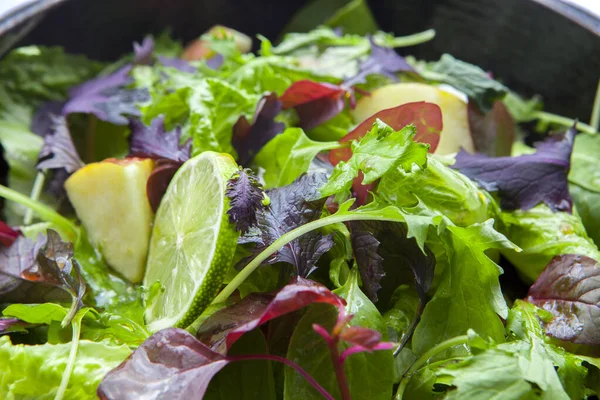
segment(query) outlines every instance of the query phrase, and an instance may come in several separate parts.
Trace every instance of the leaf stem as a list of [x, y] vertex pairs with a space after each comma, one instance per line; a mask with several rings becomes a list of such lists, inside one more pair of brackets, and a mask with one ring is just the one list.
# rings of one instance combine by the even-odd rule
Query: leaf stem
[[[546, 122], [555, 124], [567, 127], [571, 127], [575, 124], [575, 120], [562, 116], [546, 112], [541, 111], [537, 111], [533, 114], [535, 119], [538, 119]], [[581, 122], [577, 122], [577, 129], [580, 131], [592, 134], [597, 133], [596, 129], [591, 126]]]
[[38, 214], [41, 219], [47, 222], [50, 222], [56, 225], [67, 235], [69, 240], [75, 241], [77, 237], [77, 227], [68, 220], [49, 207], [18, 192], [0, 184], [0, 197], [16, 202], [24, 206], [29, 208]]
[[600, 81], [599, 79], [597, 89], [593, 105], [592, 112], [590, 120], [590, 125], [596, 132], [600, 131]]
[[81, 320], [76, 318], [72, 323], [72, 338], [70, 350], [66, 366], [62, 376], [61, 382], [58, 390], [53, 400], [62, 400], [67, 389], [74, 366], [79, 344]]
[[340, 215], [334, 214], [308, 223], [303, 225], [284, 234], [261, 252], [237, 274], [212, 302], [212, 304], [225, 302], [230, 295], [267, 259], [281, 248], [292, 241], [307, 233], [325, 226], [341, 222], [363, 220], [396, 221], [399, 220], [388, 217], [380, 217], [367, 213], [353, 212]]
[[330, 352], [331, 359], [334, 369], [341, 395], [343, 400], [352, 400], [348, 383], [344, 368], [343, 362], [340, 361], [340, 357], [338, 347], [339, 340], [332, 340], [328, 345]]
[[406, 36], [398, 37], [388, 41], [382, 41], [382, 43], [377, 43], [378, 45], [382, 45], [387, 47], [398, 48], [412, 46], [424, 43], [433, 39], [436, 33], [434, 29], [428, 29], [428, 30]]
[[468, 343], [469, 339], [469, 335], [464, 335], [449, 339], [435, 346], [428, 351], [416, 360], [406, 372], [402, 378], [395, 397], [396, 400], [401, 400], [408, 384], [410, 376], [426, 365], [431, 358], [440, 353], [450, 348]]
[[[30, 200], [36, 201], [38, 200], [42, 190], [45, 180], [46, 174], [46, 170], [42, 171], [38, 171], [32, 189], [30, 196]], [[26, 211], [24, 218], [24, 225], [30, 225], [32, 221], [33, 215], [33, 211], [30, 207]]]
[[279, 362], [293, 368], [311, 384], [326, 400], [334, 400], [336, 399], [316, 381], [310, 374], [297, 364], [292, 361], [280, 356], [265, 354], [258, 354], [256, 355], [250, 355], [228, 356], [227, 359], [231, 361], [256, 360], [267, 360]]

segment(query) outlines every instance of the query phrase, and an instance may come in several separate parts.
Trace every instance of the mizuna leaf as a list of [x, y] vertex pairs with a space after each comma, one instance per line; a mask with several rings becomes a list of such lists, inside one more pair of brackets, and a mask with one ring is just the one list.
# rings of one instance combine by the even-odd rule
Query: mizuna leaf
[[84, 165], [76, 149], [71, 137], [65, 116], [52, 116], [52, 122], [51, 131], [45, 135], [44, 144], [39, 154], [38, 169], [63, 169], [68, 173], [73, 173]]
[[213, 377], [230, 362], [222, 355], [211, 350], [195, 339], [193, 335], [184, 330], [175, 328], [168, 328], [155, 333], [138, 348], [120, 365], [108, 373], [99, 385], [97, 394], [101, 400], [154, 399], [163, 398], [166, 394], [170, 400], [187, 400], [192, 396], [199, 399], [203, 398], [209, 383]]
[[600, 266], [597, 261], [586, 256], [567, 254], [557, 256], [553, 258], [529, 290], [527, 301], [552, 313], [553, 318], [543, 324], [546, 334], [561, 340], [590, 345], [600, 345]]
[[236, 224], [236, 229], [244, 234], [253, 226], [257, 225], [257, 211], [262, 209], [264, 197], [260, 183], [250, 169], [241, 169], [228, 181], [226, 193], [230, 200], [230, 207], [227, 212], [230, 223]]
[[73, 113], [79, 113], [92, 114], [101, 120], [109, 122], [116, 125], [125, 125], [129, 122], [126, 116], [140, 116], [140, 111], [135, 104], [147, 101], [150, 97], [147, 89], [125, 89], [125, 86], [129, 84], [132, 80], [129, 75], [131, 69], [131, 65], [127, 65], [114, 73], [96, 78], [86, 82], [70, 90], [69, 94], [70, 98], [65, 105], [63, 109], [63, 115], [67, 115]]
[[456, 162], [452, 167], [478, 183], [487, 191], [497, 191], [500, 198], [500, 205], [503, 209], [510, 210], [518, 209], [527, 210], [542, 202], [546, 204], [554, 211], [571, 211], [572, 203], [568, 188], [567, 178], [570, 168], [570, 159], [576, 130], [574, 126], [562, 135], [550, 136], [544, 141], [538, 144], [536, 153], [513, 157], [502, 157], [492, 158], [482, 155], [472, 155], [463, 150], [456, 156]]
[[11, 246], [0, 251], [0, 301], [7, 302], [32, 303], [43, 303], [49, 301], [72, 301], [72, 307], [67, 319], [66, 324], [83, 305], [82, 299], [86, 289], [85, 283], [81, 275], [77, 262], [73, 257], [73, 249], [72, 244], [61, 240], [59, 234], [48, 228], [47, 238], [41, 235], [34, 242], [20, 235]]
[[427, 162], [427, 146], [413, 141], [417, 130], [412, 126], [406, 126], [397, 132], [380, 120], [376, 120], [367, 134], [359, 140], [353, 141], [351, 146], [352, 156], [347, 162], [341, 162], [336, 165], [327, 184], [319, 190], [323, 196], [329, 196], [349, 189], [361, 171], [363, 178], [360, 184], [365, 185], [374, 182], [393, 169], [400, 168], [407, 172], [412, 170], [413, 164], [423, 168]]
[[298, 114], [300, 121], [299, 126], [305, 130], [309, 130], [316, 127], [338, 115], [345, 107], [347, 91], [345, 88], [331, 84], [325, 83], [319, 83], [308, 80], [300, 80], [292, 84], [283, 94], [280, 99], [283, 103], [283, 109], [294, 108]]
[[351, 86], [362, 83], [366, 83], [367, 76], [375, 74], [380, 74], [397, 81], [398, 79], [396, 75], [399, 72], [411, 72], [416, 73], [412, 66], [392, 48], [378, 46], [374, 41], [372, 37], [369, 37], [371, 52], [368, 58], [360, 63], [358, 74], [344, 81], [344, 85]]
[[[429, 152], [434, 152], [439, 142], [440, 136], [443, 126], [441, 109], [436, 104], [424, 102], [414, 102], [383, 110], [376, 113], [362, 122], [355, 128], [340, 140], [340, 143], [347, 143], [361, 138], [367, 134], [371, 129], [374, 122], [378, 119], [390, 126], [393, 130], [398, 131], [407, 125], [413, 125], [416, 129], [415, 141], [430, 144]], [[330, 161], [334, 166], [341, 161], [346, 161], [350, 159], [353, 151], [349, 148], [334, 149], [330, 153]]]
[[[301, 176], [289, 185], [267, 191], [267, 195], [270, 199], [270, 205], [257, 213], [258, 222], [257, 226], [249, 230], [247, 234], [240, 237], [239, 243], [256, 243], [252, 253], [258, 254], [285, 233], [320, 217], [325, 198], [319, 199], [319, 189], [326, 182], [325, 174], [306, 174]], [[306, 277], [316, 269], [316, 261], [333, 246], [333, 238], [329, 235], [324, 237], [319, 231], [312, 231], [287, 244], [265, 262], [269, 264], [280, 262], [285, 262], [294, 265], [299, 276]], [[248, 260], [243, 260], [243, 265]]]
[[244, 334], [262, 325], [271, 320], [298, 310], [315, 303], [324, 303], [334, 305], [342, 314], [346, 302], [321, 284], [296, 276], [292, 281], [275, 294], [252, 294], [235, 304], [218, 311], [207, 319], [201, 326], [197, 334], [198, 339], [215, 351], [225, 352]]
[[232, 145], [238, 154], [238, 162], [242, 165], [247, 165], [261, 149], [266, 144], [285, 129], [285, 123], [277, 122], [273, 119], [282, 111], [282, 103], [273, 92], [262, 97], [258, 103], [251, 124], [244, 115], [239, 118], [233, 127]]
[[129, 120], [129, 126], [131, 131], [130, 142], [130, 156], [137, 157], [144, 157], [158, 159], [167, 159], [175, 162], [182, 163], [186, 161], [190, 158], [191, 150], [191, 139], [189, 139], [183, 144], [181, 144], [181, 128], [178, 127], [172, 131], [166, 133], [164, 121], [164, 116], [159, 116], [152, 120], [150, 126], [145, 126], [140, 120], [133, 118]]

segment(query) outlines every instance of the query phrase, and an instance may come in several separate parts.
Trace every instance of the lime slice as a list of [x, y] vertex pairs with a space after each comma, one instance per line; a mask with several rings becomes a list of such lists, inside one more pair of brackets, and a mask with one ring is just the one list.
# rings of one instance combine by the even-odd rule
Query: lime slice
[[[226, 212], [229, 206], [229, 201], [225, 194], [227, 181], [237, 170], [237, 165], [231, 156], [213, 152], [205, 152], [185, 162], [173, 178], [161, 202], [156, 215], [150, 243], [144, 283], [145, 288], [151, 289], [145, 299], [146, 304], [145, 317], [149, 329], [154, 332], [167, 327], [186, 327], [209, 305], [220, 289], [224, 276], [232, 261], [236, 246], [238, 234], [233, 225], [229, 223]], [[155, 290], [159, 284], [162, 290]]]

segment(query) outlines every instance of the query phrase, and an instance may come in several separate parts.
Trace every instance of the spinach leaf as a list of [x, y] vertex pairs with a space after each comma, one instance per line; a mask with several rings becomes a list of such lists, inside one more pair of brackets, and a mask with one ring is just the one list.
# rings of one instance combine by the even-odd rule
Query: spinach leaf
[[597, 155], [600, 154], [600, 136], [593, 134], [581, 133], [576, 136], [571, 159], [571, 169], [568, 176], [570, 192], [574, 203], [588, 234], [598, 246], [600, 242], [600, 177], [597, 166]]
[[487, 112], [492, 108], [494, 101], [502, 99], [506, 94], [508, 89], [502, 84], [490, 77], [490, 75], [477, 66], [457, 59], [448, 54], [443, 54], [439, 61], [431, 63], [424, 69], [416, 69], [424, 78], [446, 83], [465, 93], [470, 99], [474, 100], [482, 111]]
[[288, 128], [281, 134], [275, 137], [264, 146], [254, 159], [256, 165], [265, 169], [263, 177], [266, 188], [273, 188], [287, 185], [291, 183], [302, 174], [308, 171], [311, 163], [320, 152], [339, 147], [338, 142], [321, 142], [310, 140], [300, 128]]
[[[263, 360], [244, 360], [225, 366], [211, 381], [203, 398], [207, 400], [237, 399], [252, 400], [276, 400], [275, 387], [271, 362]], [[228, 354], [232, 356], [248, 354], [268, 354], [268, 347], [261, 330], [254, 330], [244, 335], [233, 345]]]
[[597, 261], [585, 256], [566, 254], [555, 256], [542, 272], [534, 284], [530, 287], [527, 300], [552, 314], [553, 318], [544, 324], [545, 333], [558, 339], [577, 343], [595, 345], [600, 344], [600, 333], [596, 328], [600, 323], [600, 268]]
[[[297, 325], [288, 348], [287, 358], [297, 363], [313, 376], [325, 389], [335, 397], [339, 398], [338, 384], [329, 359], [329, 350], [325, 341], [313, 329], [313, 324], [318, 324], [330, 329], [336, 322], [337, 315], [333, 307], [326, 307], [311, 306]], [[345, 363], [345, 368], [351, 395], [355, 398], [390, 399], [393, 379], [393, 358], [390, 351], [381, 351], [372, 353], [361, 353], [350, 356]], [[346, 310], [348, 314], [355, 314], [350, 323], [351, 326], [364, 327], [377, 330], [386, 338], [387, 330], [384, 321], [376, 308], [362, 292], [358, 286], [358, 275], [354, 270], [344, 286], [334, 291], [346, 300]], [[285, 375], [284, 400], [302, 399], [321, 399], [320, 394], [307, 384], [294, 370], [286, 369]]]

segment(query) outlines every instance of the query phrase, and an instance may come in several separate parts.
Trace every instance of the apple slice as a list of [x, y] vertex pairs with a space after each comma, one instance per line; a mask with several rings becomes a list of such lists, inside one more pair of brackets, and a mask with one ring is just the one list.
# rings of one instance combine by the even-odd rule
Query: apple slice
[[137, 283], [143, 280], [153, 215], [146, 193], [146, 183], [155, 163], [151, 159], [129, 158], [124, 160], [110, 159], [99, 162], [88, 164], [74, 173], [65, 183], [66, 192], [91, 241], [100, 251], [109, 265], [131, 282]]
[[448, 154], [458, 152], [461, 147], [470, 152], [474, 152], [474, 145], [470, 133], [466, 99], [462, 99], [458, 95], [434, 86], [420, 83], [399, 83], [381, 87], [372, 92], [369, 96], [364, 96], [358, 101], [355, 109], [352, 114], [355, 122], [359, 123], [379, 111], [406, 103], [424, 101], [436, 104], [442, 109], [443, 127], [435, 154]]

